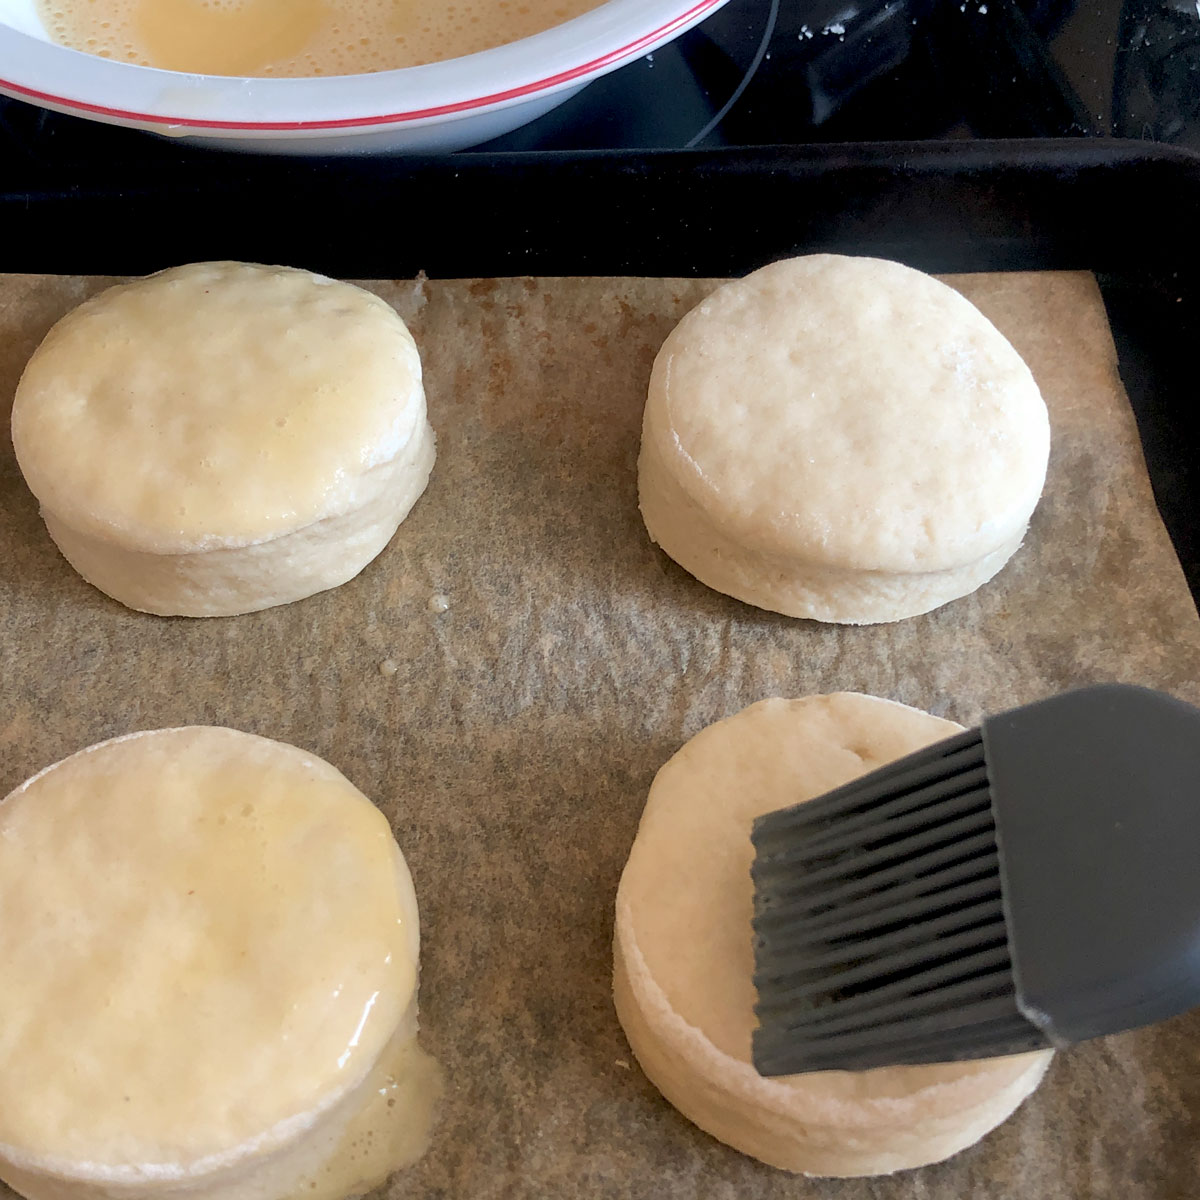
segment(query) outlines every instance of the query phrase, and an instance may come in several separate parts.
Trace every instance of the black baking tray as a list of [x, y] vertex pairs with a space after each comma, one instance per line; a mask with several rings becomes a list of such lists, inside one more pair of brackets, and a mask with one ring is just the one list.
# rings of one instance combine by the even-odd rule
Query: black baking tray
[[932, 272], [1087, 268], [1098, 275], [1117, 346], [1121, 372], [1138, 420], [1155, 494], [1194, 596], [1200, 600], [1200, 396], [1196, 365], [1200, 332], [1200, 155], [1152, 143], [1102, 139], [864, 144], [651, 152], [471, 153], [425, 158], [285, 159], [184, 151], [175, 159], [128, 157], [85, 175], [68, 160], [47, 165], [17, 156], [0, 165], [0, 272], [138, 274], [188, 260], [227, 258], [290, 263], [349, 278], [480, 277], [518, 274], [719, 276], [741, 274], [778, 257], [819, 250], [880, 255]]

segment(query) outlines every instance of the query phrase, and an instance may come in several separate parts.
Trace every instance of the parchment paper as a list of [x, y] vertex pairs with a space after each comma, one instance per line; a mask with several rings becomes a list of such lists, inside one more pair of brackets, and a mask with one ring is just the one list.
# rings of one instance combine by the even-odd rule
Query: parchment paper
[[[448, 1094], [430, 1153], [385, 1190], [392, 1197], [871, 1198], [1128, 1198], [1190, 1200], [1200, 1193], [1200, 1014], [1060, 1054], [1041, 1090], [1001, 1129], [948, 1163], [884, 1180], [813, 1181], [787, 1176], [734, 1153], [692, 1127], [657, 1095], [634, 1063], [610, 1005], [612, 899], [649, 784], [660, 764], [699, 728], [760, 698], [853, 688], [897, 699], [972, 724], [984, 713], [1094, 680], [1140, 681], [1200, 702], [1200, 622], [1155, 509], [1097, 288], [1087, 274], [967, 276], [951, 281], [991, 316], [1029, 362], [1050, 406], [1054, 444], [1047, 491], [1017, 558], [981, 591], [922, 618], [855, 630], [765, 614], [704, 588], [649, 544], [636, 509], [635, 470], [641, 409], [652, 358], [671, 326], [712, 284], [658, 280], [525, 280], [370, 284], [409, 320], [422, 350], [439, 459], [429, 489], [382, 557], [345, 587], [288, 607], [226, 620], [159, 619], [130, 612], [82, 582], [54, 551], [3, 437], [0, 445], [0, 796], [41, 767], [97, 740], [131, 730], [189, 723], [225, 723], [309, 748], [338, 766], [388, 813], [414, 873], [424, 921], [423, 1040], [447, 1068]], [[53, 321], [107, 281], [13, 276], [0, 279], [0, 417], [4, 420], [22, 364]]]

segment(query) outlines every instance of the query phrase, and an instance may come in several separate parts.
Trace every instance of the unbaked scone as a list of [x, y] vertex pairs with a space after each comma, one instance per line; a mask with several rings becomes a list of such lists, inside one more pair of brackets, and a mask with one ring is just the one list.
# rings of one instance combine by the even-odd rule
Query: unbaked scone
[[416, 1044], [419, 918], [410, 873], [384, 816], [333, 766], [292, 746], [224, 728], [193, 727], [133, 734], [91, 747], [39, 773], [0, 803], [0, 1177], [30, 1200], [148, 1200], [185, 1195], [192, 1200], [328, 1200], [365, 1190], [425, 1149], [437, 1083], [437, 1069]]
[[818, 254], [776, 263], [721, 287], [679, 322], [653, 364], [638, 467], [640, 508], [652, 541], [704, 584], [751, 604], [793, 616], [855, 624], [890, 621], [922, 613], [972, 591], [996, 574], [1018, 548], [1044, 485], [1049, 445], [1047, 410], [1028, 368], [1011, 345], [970, 302], [940, 281], [891, 261]]
[[300, 270], [226, 262], [190, 264], [108, 289], [68, 314], [52, 328], [27, 365], [15, 395], [11, 430], [18, 462], [59, 550], [86, 580], [131, 608], [164, 615], [219, 616], [253, 611], [303, 598], [348, 581], [380, 553], [425, 488], [434, 460], [434, 435], [427, 419], [419, 353], [404, 323], [388, 304], [365, 290]]
[[1047, 1052], [952, 1064], [765, 1078], [751, 1066], [751, 1035], [754, 1025], [750, 827], [756, 816], [814, 797], [876, 767], [959, 730], [960, 726], [893, 702], [854, 693], [793, 700], [767, 699], [700, 732], [664, 765], [653, 784], [617, 896], [614, 951], [616, 1008], [632, 1049], [648, 1077], [672, 1105], [702, 1129], [748, 1155], [789, 1171], [825, 1176], [879, 1175], [939, 1161], [972, 1144], [1006, 1118], [1040, 1081], [1052, 1055]]

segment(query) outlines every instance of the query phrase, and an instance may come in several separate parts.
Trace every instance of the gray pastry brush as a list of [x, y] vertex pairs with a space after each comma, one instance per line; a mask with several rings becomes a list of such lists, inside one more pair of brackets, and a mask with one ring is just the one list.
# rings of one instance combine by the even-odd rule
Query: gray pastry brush
[[979, 727], [910, 755], [816, 799], [759, 818], [754, 827], [755, 952], [758, 1026], [753, 1035], [753, 1064], [764, 1075], [952, 1061], [1058, 1046], [1153, 1023], [1200, 1004], [1200, 711], [1162, 693], [1124, 685], [1103, 685], [1071, 692], [985, 719]]

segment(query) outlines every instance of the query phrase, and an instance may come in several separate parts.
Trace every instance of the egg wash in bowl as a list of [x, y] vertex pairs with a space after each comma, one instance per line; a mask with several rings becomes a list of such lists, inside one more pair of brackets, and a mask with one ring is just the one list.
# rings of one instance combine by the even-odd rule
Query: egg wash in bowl
[[53, 40], [72, 49], [143, 66], [204, 75], [297, 77], [364, 74], [437, 62], [486, 50], [536, 34], [599, 6], [600, 0], [454, 0], [450, 4], [427, 0], [36, 0], [39, 18]]

